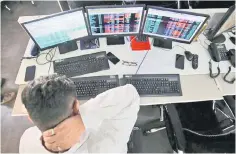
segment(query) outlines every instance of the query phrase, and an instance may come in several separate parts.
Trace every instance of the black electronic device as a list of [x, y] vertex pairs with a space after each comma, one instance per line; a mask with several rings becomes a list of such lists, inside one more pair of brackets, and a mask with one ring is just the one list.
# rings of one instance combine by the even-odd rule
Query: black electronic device
[[80, 40], [80, 50], [95, 49], [100, 47], [100, 43], [98, 38], [90, 38], [92, 39], [87, 38], [87, 39]]
[[192, 63], [192, 67], [193, 69], [197, 69], [198, 67], [198, 55], [196, 54], [193, 55]]
[[193, 54], [189, 51], [185, 51], [184, 54], [185, 52], [185, 56], [188, 61], [192, 61], [193, 58]]
[[140, 96], [153, 96], [151, 97], [158, 96], [182, 96], [182, 93], [180, 81], [180, 76], [177, 74], [139, 74], [137, 75], [124, 75], [122, 80], [120, 81], [122, 86], [123, 85], [128, 84], [132, 84], [137, 90]]
[[31, 56], [37, 56], [40, 52], [40, 50], [38, 46], [34, 43], [32, 46], [31, 50], [30, 54], [31, 52]]
[[233, 5], [233, 7], [232, 5], [220, 20], [218, 23], [218, 24], [211, 28], [207, 34], [207, 37], [211, 42], [216, 43], [223, 43], [226, 39], [224, 35], [221, 33], [228, 31], [234, 27], [235, 25], [235, 5]]
[[59, 53], [62, 54], [68, 53], [68, 52], [77, 50], [78, 49], [77, 42], [75, 41], [71, 41], [69, 42], [65, 42], [59, 45], [58, 44]]
[[28, 66], [26, 69], [25, 77], [24, 81], [27, 81], [25, 82], [33, 80], [35, 78], [35, 74], [36, 66], [34, 65], [32, 66]]
[[76, 87], [76, 90], [78, 99], [83, 100], [92, 98], [101, 93], [105, 91], [119, 86], [119, 80], [118, 75], [112, 75], [108, 76], [99, 76], [93, 77], [75, 78], [71, 78], [74, 83]]
[[142, 26], [142, 34], [146, 35], [150, 37], [154, 37], [154, 46], [165, 48], [172, 49], [172, 41], [175, 41], [190, 44], [197, 35], [209, 17], [209, 15], [202, 14], [173, 9], [166, 8], [153, 6], [147, 6], [147, 9], [146, 14], [144, 20], [145, 20], [143, 25]]
[[54, 72], [60, 74], [65, 75], [68, 77], [83, 75], [84, 74], [96, 72], [109, 69], [110, 68], [109, 65], [105, 50], [102, 52], [101, 52], [79, 56], [70, 58], [62, 59], [54, 61]]
[[106, 41], [107, 39], [107, 45], [121, 45], [125, 44], [125, 40], [124, 37], [116, 36], [112, 37], [107, 37]]
[[228, 53], [229, 59], [233, 67], [235, 67], [235, 49], [230, 49]]
[[121, 60], [119, 59], [115, 56], [115, 55], [110, 52], [106, 54], [108, 55], [107, 56], [110, 61], [114, 64], [116, 64]]
[[224, 44], [221, 44], [211, 43], [208, 48], [208, 50], [211, 56], [212, 60], [215, 60], [213, 61], [218, 62], [222, 60], [228, 60], [227, 55], [227, 50]]
[[64, 53], [78, 49], [76, 41], [88, 36], [89, 35], [87, 25], [84, 14], [83, 8], [79, 8], [73, 10], [65, 11], [34, 20], [28, 21], [21, 24], [22, 26], [34, 42], [39, 48], [41, 51], [44, 50], [58, 46], [59, 48], [59, 52], [63, 54]]
[[124, 37], [125, 36], [129, 36], [136, 35], [140, 34], [141, 30], [141, 26], [143, 18], [145, 5], [101, 5], [99, 6], [87, 6], [85, 7], [87, 14], [90, 35], [97, 37], [107, 37], [107, 45], [114, 45], [125, 44]]
[[158, 38], [154, 38], [153, 46], [162, 48], [171, 49], [172, 49], [172, 40], [168, 39]]
[[229, 38], [232, 43], [235, 44], [235, 37], [231, 37]]
[[184, 69], [184, 63], [185, 59], [184, 55], [176, 54], [175, 68], [182, 69]]
[[139, 35], [136, 37], [136, 41], [139, 42], [147, 42], [148, 41], [148, 37], [145, 35]]

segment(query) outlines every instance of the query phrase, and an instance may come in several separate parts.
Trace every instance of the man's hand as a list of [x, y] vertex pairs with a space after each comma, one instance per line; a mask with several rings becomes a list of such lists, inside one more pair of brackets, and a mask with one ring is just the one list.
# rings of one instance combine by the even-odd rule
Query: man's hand
[[[80, 136], [84, 133], [85, 129], [83, 122], [80, 116], [81, 115], [76, 115], [67, 119], [54, 128], [53, 130], [51, 129], [44, 132], [43, 133], [43, 138], [46, 148], [49, 150], [57, 152], [61, 152], [67, 150], [80, 141]], [[53, 132], [54, 130], [54, 134], [53, 136]]]

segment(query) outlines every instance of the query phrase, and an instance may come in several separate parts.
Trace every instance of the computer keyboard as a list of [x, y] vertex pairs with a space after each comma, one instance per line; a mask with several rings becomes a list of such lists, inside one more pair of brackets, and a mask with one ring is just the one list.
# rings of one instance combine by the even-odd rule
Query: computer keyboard
[[121, 84], [123, 85], [128, 84], [132, 84], [137, 90], [140, 96], [182, 96], [181, 84], [180, 83], [180, 78], [178, 74], [144, 74], [142, 75], [124, 75], [122, 81], [121, 79]]
[[65, 75], [68, 77], [83, 75], [84, 74], [96, 72], [109, 69], [110, 68], [109, 66], [108, 59], [106, 55], [106, 54], [105, 50], [104, 52], [100, 52], [76, 57], [68, 58], [54, 61], [54, 72], [58, 73], [59, 74]]
[[89, 99], [96, 96], [97, 95], [105, 91], [119, 86], [119, 80], [118, 75], [113, 75], [109, 76], [101, 76], [91, 77], [75, 78], [71, 78], [72, 81], [74, 81], [74, 83], [76, 86], [76, 90], [78, 99], [84, 100], [85, 99]]

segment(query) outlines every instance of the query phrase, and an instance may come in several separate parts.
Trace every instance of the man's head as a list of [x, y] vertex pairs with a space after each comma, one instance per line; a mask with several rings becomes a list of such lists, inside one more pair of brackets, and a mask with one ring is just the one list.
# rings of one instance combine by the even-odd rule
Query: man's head
[[76, 93], [76, 89], [74, 83], [69, 79], [63, 76], [54, 75], [50, 76], [41, 77], [29, 83], [25, 88], [22, 93], [22, 101], [26, 108], [28, 112], [29, 116], [37, 127], [42, 131], [44, 131], [54, 127], [67, 118], [72, 115], [76, 105], [77, 105]]

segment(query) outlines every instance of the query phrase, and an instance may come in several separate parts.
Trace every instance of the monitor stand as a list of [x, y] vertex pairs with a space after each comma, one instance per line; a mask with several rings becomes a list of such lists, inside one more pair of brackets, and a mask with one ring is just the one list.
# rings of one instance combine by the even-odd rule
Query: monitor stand
[[59, 45], [58, 44], [59, 52], [60, 54], [64, 54], [70, 52], [70, 51], [74, 51], [78, 49], [77, 42], [75, 41], [70, 41], [68, 42], [63, 43]]
[[87, 39], [80, 40], [80, 50], [95, 49], [100, 47], [99, 38], [85, 38]]
[[216, 37], [211, 40], [209, 40], [213, 43], [222, 43], [226, 41], [226, 39], [224, 35], [222, 34]]
[[154, 38], [154, 41], [153, 46], [158, 47], [169, 49], [172, 49], [172, 41], [169, 39]]
[[107, 45], [121, 45], [125, 44], [125, 42], [124, 37], [118, 36], [115, 36], [111, 37], [107, 37]]

